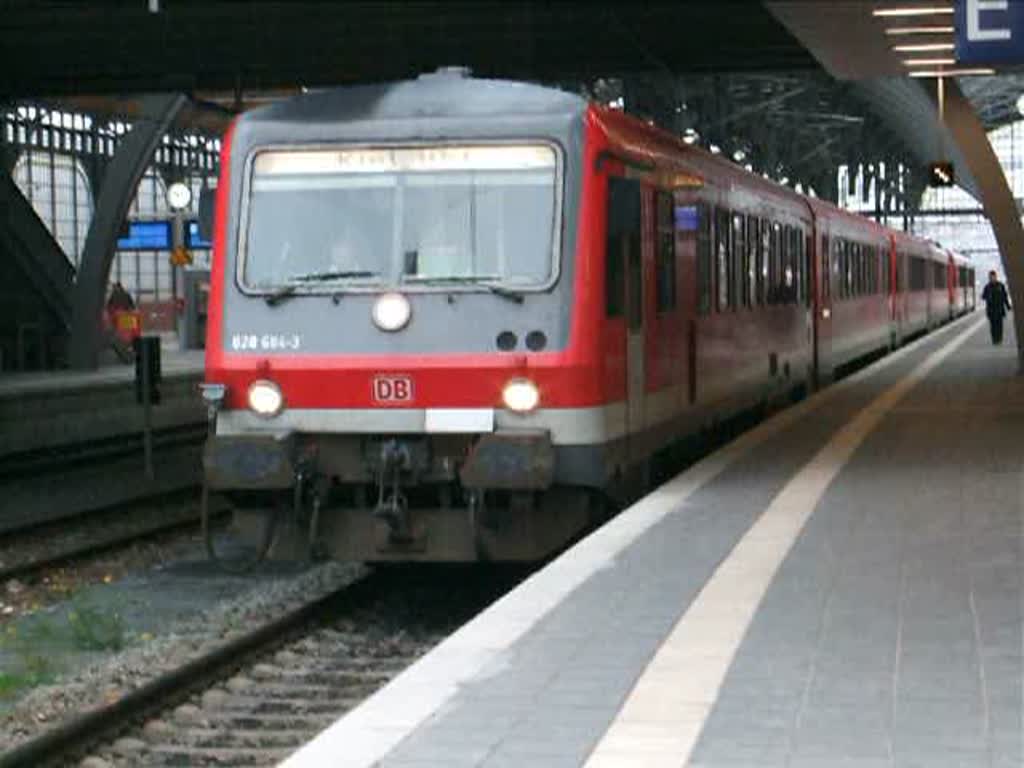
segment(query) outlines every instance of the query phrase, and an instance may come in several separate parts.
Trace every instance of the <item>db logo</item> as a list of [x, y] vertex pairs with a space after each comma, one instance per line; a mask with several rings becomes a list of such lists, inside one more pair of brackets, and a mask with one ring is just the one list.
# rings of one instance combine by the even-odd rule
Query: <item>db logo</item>
[[375, 402], [388, 403], [398, 403], [411, 402], [413, 398], [413, 385], [411, 377], [402, 375], [392, 376], [375, 376], [372, 382], [372, 397]]

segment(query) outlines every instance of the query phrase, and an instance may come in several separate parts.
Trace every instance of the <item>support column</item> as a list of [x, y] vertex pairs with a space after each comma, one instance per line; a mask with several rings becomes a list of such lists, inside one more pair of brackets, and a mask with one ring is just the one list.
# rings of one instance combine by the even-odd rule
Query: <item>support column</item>
[[1024, 373], [1024, 231], [1011, 187], [982, 123], [953, 78], [945, 81], [944, 122], [957, 144], [977, 185], [984, 211], [991, 224], [999, 249], [1007, 284], [1015, 310], [1012, 314], [1016, 333], [1020, 370]]
[[141, 116], [118, 146], [105, 174], [84, 247], [74, 292], [71, 336], [70, 361], [72, 368], [89, 369], [98, 367], [102, 341], [102, 313], [110, 269], [119, 232], [139, 183], [168, 127], [186, 103], [186, 97], [181, 94], [161, 94], [143, 97]]

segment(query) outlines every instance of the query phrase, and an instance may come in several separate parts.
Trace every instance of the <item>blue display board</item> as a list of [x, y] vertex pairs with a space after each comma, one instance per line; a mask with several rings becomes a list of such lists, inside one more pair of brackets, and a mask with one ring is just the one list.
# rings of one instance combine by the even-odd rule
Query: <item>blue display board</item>
[[696, 231], [698, 228], [698, 214], [696, 206], [676, 206], [674, 210], [674, 221], [676, 230], [689, 231]]
[[117, 244], [117, 250], [170, 250], [172, 241], [171, 223], [167, 221], [134, 221], [128, 223], [128, 234], [118, 239]]
[[1024, 3], [1019, 0], [955, 0], [956, 57], [959, 65], [1013, 64], [1024, 63]]
[[199, 222], [196, 220], [191, 220], [187, 222], [186, 235], [186, 246], [191, 249], [208, 249], [212, 248], [212, 243], [202, 238], [199, 229]]
[[[173, 246], [172, 221], [168, 220], [133, 221], [128, 223], [128, 233], [117, 240], [117, 250], [171, 250]], [[199, 225], [197, 220], [187, 220], [185, 224], [185, 247], [193, 250], [200, 249], [210, 249], [213, 244], [203, 239], [199, 232]]]

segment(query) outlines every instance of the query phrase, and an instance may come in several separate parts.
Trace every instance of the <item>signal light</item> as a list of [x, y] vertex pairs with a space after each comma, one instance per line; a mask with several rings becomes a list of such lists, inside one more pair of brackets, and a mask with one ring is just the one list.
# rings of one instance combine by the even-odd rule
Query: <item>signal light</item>
[[928, 169], [928, 187], [951, 187], [955, 185], [955, 176], [953, 164], [949, 162], [938, 162], [929, 164]]

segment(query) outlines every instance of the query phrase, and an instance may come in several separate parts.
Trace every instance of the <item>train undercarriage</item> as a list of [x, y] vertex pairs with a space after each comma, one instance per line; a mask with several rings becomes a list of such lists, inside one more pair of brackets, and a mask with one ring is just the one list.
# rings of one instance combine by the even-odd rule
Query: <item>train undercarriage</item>
[[598, 489], [560, 484], [555, 474], [556, 452], [547, 432], [522, 430], [478, 435], [279, 435], [213, 436], [204, 454], [204, 508], [214, 495], [227, 501], [232, 513], [233, 552], [219, 552], [211, 531], [207, 538], [211, 556], [243, 566], [265, 559], [299, 559], [310, 556], [363, 561], [532, 561], [549, 555], [605, 519], [607, 505]]

